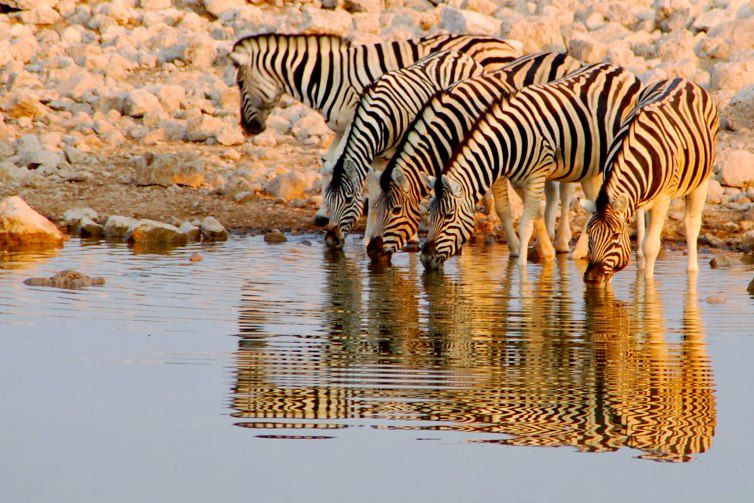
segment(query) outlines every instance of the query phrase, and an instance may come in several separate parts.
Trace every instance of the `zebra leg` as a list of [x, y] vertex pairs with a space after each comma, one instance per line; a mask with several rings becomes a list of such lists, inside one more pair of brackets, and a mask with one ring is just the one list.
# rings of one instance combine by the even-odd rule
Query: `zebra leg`
[[555, 238], [555, 226], [557, 207], [557, 201], [559, 197], [560, 189], [558, 182], [550, 181], [545, 182], [545, 213], [544, 217], [548, 234], [551, 240]]
[[501, 178], [491, 186], [494, 199], [495, 210], [503, 225], [505, 232], [507, 241], [511, 256], [518, 256], [520, 244], [513, 225], [513, 218], [509, 198], [509, 192], [507, 179]]
[[661, 235], [670, 202], [670, 197], [662, 194], [655, 202], [649, 213], [649, 223], [646, 235], [642, 244], [645, 260], [645, 266], [644, 275], [646, 279], [652, 279], [654, 275], [654, 268], [655, 262], [660, 250], [661, 240]]
[[687, 270], [691, 272], [698, 271], [697, 250], [697, 241], [702, 222], [702, 213], [706, 198], [708, 185], [708, 178], [692, 192], [686, 196], [685, 228], [686, 234], [688, 261]]
[[[587, 199], [595, 202], [602, 182], [602, 174], [585, 179], [581, 181], [582, 188]], [[586, 230], [589, 218], [587, 218], [581, 231], [581, 233], [573, 250], [570, 256], [573, 259], [582, 259], [587, 257], [588, 253], [588, 238]]]
[[636, 211], [637, 240], [637, 248], [636, 252], [637, 256], [638, 268], [642, 271], [645, 267], [643, 248], [643, 243], [646, 233], [646, 227], [647, 215], [645, 210], [641, 209]]
[[564, 182], [560, 184], [560, 199], [561, 209], [560, 220], [557, 233], [557, 240], [555, 248], [558, 253], [566, 253], [570, 251], [570, 242], [572, 235], [570, 224], [570, 204], [573, 198], [574, 190], [573, 184]]
[[538, 234], [541, 249], [540, 253], [543, 259], [548, 260], [553, 258], [555, 253], [549, 238], [542, 213], [541, 204], [544, 193], [544, 179], [539, 178], [529, 181], [524, 188], [524, 205], [523, 212], [519, 226], [519, 236], [520, 242], [518, 263], [521, 268], [525, 267], [527, 263], [528, 248], [528, 244], [535, 226]]

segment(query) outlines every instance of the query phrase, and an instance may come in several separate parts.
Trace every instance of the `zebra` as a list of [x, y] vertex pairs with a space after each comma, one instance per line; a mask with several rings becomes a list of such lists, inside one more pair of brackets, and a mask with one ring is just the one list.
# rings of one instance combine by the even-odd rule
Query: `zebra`
[[[588, 198], [597, 194], [601, 181], [600, 170], [607, 158], [608, 148], [634, 105], [641, 86], [638, 78], [620, 67], [603, 63], [588, 66], [552, 83], [527, 87], [518, 93], [506, 104], [494, 103], [479, 120], [456, 151], [445, 172], [434, 184], [435, 197], [430, 204], [428, 234], [422, 249], [422, 263], [429, 268], [437, 268], [461, 247], [473, 229], [475, 204], [498, 178], [504, 177], [524, 190], [524, 209], [519, 226], [519, 266], [524, 268], [527, 262], [527, 246], [535, 224], [542, 241], [542, 258], [549, 261], [555, 254], [545, 231], [539, 208], [545, 181], [551, 179], [563, 182], [580, 182]], [[586, 238], [583, 231], [574, 252], [583, 248]]]
[[332, 179], [323, 192], [322, 205], [314, 222], [327, 225], [326, 242], [330, 247], [342, 247], [346, 236], [363, 211], [363, 198], [362, 189], [370, 167], [378, 155], [392, 149], [400, 140], [425, 102], [436, 93], [460, 80], [484, 74], [485, 68], [470, 57], [454, 50], [431, 54], [410, 67], [386, 73], [379, 79], [365, 88], [358, 106], [342, 153], [333, 167]]
[[629, 240], [627, 222], [636, 210], [648, 210], [649, 226], [645, 236], [641, 217], [638, 236], [640, 244], [639, 267], [648, 279], [653, 277], [655, 261], [659, 252], [661, 233], [671, 199], [684, 197], [686, 205], [685, 224], [688, 258], [687, 271], [698, 271], [697, 254], [697, 242], [710, 174], [714, 163], [719, 123], [717, 107], [709, 93], [694, 83], [680, 77], [658, 82], [645, 88], [641, 93], [636, 107], [623, 124], [611, 147], [605, 167], [605, 181], [595, 202], [588, 200], [584, 202], [585, 208], [593, 213], [587, 225], [589, 264], [584, 275], [585, 283], [600, 284], [608, 282], [615, 273], [626, 267], [629, 259]]
[[[373, 257], [388, 256], [401, 249], [406, 242], [417, 233], [420, 219], [420, 204], [428, 195], [435, 180], [442, 172], [466, 133], [482, 113], [495, 101], [504, 102], [517, 91], [527, 86], [555, 80], [580, 68], [582, 64], [566, 54], [544, 52], [519, 58], [499, 71], [462, 81], [437, 94], [426, 104], [397, 148], [396, 153], [382, 173], [376, 172], [371, 179], [367, 231], [365, 238], [368, 254]], [[496, 211], [503, 223], [512, 255], [518, 255], [518, 239], [513, 228], [508, 199], [507, 181], [501, 180], [492, 185]], [[559, 239], [559, 251], [566, 251], [571, 236], [567, 213], [572, 191], [562, 188], [563, 201]], [[554, 218], [552, 191], [548, 191], [548, 225]]]
[[493, 37], [472, 35], [437, 35], [414, 40], [367, 45], [351, 45], [347, 40], [335, 35], [291, 34], [264, 33], [239, 39], [234, 45], [230, 57], [237, 70], [236, 80], [241, 93], [240, 117], [243, 130], [247, 135], [256, 135], [265, 130], [267, 118], [285, 92], [323, 114], [328, 125], [336, 134], [326, 158], [331, 159], [347, 126], [351, 122], [360, 94], [365, 87], [386, 72], [407, 66], [432, 53], [447, 50], [463, 52], [492, 72], [521, 55], [522, 44], [514, 40], [504, 40]]

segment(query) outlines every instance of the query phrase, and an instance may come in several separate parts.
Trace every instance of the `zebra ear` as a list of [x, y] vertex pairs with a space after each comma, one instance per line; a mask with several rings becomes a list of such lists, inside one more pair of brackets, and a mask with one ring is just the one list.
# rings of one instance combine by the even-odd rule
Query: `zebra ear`
[[461, 192], [461, 187], [459, 183], [446, 175], [441, 175], [441, 181], [444, 189], [448, 191], [451, 195], [455, 197], [459, 197]]
[[580, 205], [589, 213], [592, 214], [596, 213], [596, 206], [594, 201], [584, 198], [579, 200]]
[[404, 192], [408, 192], [409, 188], [409, 183], [408, 179], [402, 169], [398, 168], [394, 168], [391, 173], [391, 177], [392, 181], [400, 190]]
[[244, 66], [248, 64], [249, 58], [247, 53], [237, 52], [239, 51], [234, 51], [230, 53], [230, 58], [234, 61], [237, 66]]
[[344, 162], [344, 172], [351, 180], [355, 179], [357, 172], [357, 166], [355, 162], [351, 159], [346, 159]]
[[627, 210], [628, 206], [628, 197], [625, 193], [621, 194], [609, 202], [613, 210], [614, 211], [619, 214], [623, 214]]
[[425, 173], [424, 176], [424, 181], [427, 188], [427, 189], [431, 191], [435, 186], [437, 180], [436, 177]]

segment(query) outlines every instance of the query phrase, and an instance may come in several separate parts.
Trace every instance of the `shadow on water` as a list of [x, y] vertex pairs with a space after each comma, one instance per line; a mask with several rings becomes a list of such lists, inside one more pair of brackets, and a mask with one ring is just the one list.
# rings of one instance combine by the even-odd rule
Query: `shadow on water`
[[[442, 436], [443, 432], [465, 432], [468, 441], [502, 445], [569, 446], [588, 452], [611, 451], [626, 447], [641, 451], [640, 458], [683, 463], [710, 448], [716, 425], [714, 383], [694, 277], [684, 291], [683, 321], [679, 338], [665, 328], [662, 299], [655, 285], [634, 280], [628, 300], [617, 299], [612, 289], [584, 290], [579, 271], [563, 256], [555, 264], [533, 267], [530, 279], [519, 281], [517, 266], [501, 256], [479, 252], [461, 255], [452, 271], [424, 273], [415, 255], [409, 258], [406, 267], [372, 267], [341, 253], [322, 258], [322, 297], [293, 306], [291, 298], [270, 298], [263, 282], [247, 282], [242, 291], [232, 404], [235, 425], [257, 431], [262, 438], [331, 438], [316, 431], [359, 427], [423, 432], [421, 438]], [[319, 319], [314, 331], [296, 316]], [[269, 429], [287, 430], [270, 436]], [[305, 430], [299, 436], [289, 430]]]

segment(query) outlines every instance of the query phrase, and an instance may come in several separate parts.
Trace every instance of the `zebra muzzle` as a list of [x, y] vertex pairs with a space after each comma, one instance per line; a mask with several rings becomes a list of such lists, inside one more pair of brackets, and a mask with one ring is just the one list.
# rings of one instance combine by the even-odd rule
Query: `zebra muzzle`
[[338, 226], [327, 230], [325, 237], [325, 243], [328, 248], [335, 249], [342, 249], [344, 245], [344, 239], [341, 237]]
[[369, 257], [374, 261], [389, 261], [392, 254], [384, 250], [383, 245], [383, 239], [380, 235], [378, 237], [370, 239], [366, 250]]
[[604, 267], [600, 264], [592, 264], [590, 263], [585, 271], [583, 279], [586, 284], [593, 285], [604, 285], [608, 283], [612, 278], [612, 274], [605, 271]]

